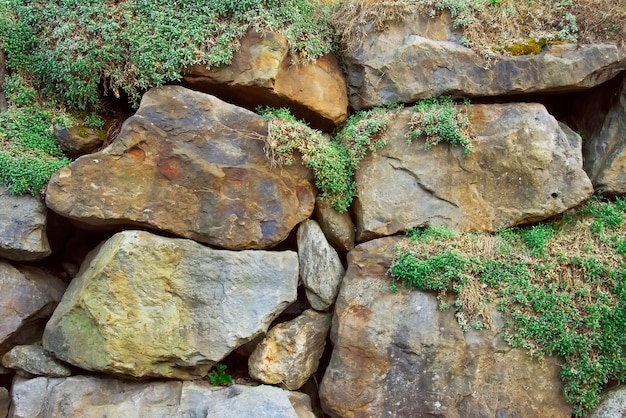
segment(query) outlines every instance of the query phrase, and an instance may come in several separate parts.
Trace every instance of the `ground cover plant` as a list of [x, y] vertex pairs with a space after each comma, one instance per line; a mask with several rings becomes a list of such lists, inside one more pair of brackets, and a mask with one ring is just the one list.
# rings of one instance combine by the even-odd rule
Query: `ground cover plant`
[[[626, 197], [610, 202], [594, 198], [585, 207], [569, 211], [552, 221], [532, 226], [509, 228], [493, 234], [458, 234], [444, 227], [409, 230], [405, 241], [398, 246], [397, 257], [390, 270], [393, 277], [392, 290], [397, 291], [401, 287], [437, 292], [441, 309], [454, 308], [459, 325], [465, 329], [490, 327], [489, 306], [495, 304], [505, 317], [505, 339], [511, 346], [524, 348], [533, 356], [539, 358], [550, 355], [559, 355], [565, 360], [561, 371], [566, 399], [574, 405], [576, 416], [582, 416], [598, 403], [600, 392], [608, 382], [626, 382], [626, 240]], [[449, 307], [450, 293], [455, 296]]]

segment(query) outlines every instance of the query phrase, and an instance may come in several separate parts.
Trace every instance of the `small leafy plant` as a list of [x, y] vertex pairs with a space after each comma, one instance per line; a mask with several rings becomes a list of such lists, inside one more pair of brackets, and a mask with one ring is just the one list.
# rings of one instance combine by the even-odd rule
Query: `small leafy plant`
[[217, 386], [232, 386], [233, 382], [232, 378], [226, 371], [227, 366], [219, 362], [215, 364], [215, 369], [211, 371], [206, 375], [212, 385]]

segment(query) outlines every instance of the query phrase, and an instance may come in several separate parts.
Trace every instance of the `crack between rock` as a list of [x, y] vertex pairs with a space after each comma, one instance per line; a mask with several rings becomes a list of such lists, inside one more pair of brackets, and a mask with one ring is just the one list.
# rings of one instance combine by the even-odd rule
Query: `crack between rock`
[[416, 180], [417, 185], [435, 199], [445, 202], [458, 209], [460, 207], [455, 203], [439, 196], [437, 194], [435, 191], [427, 187], [421, 182], [419, 177], [413, 172], [406, 168], [401, 166], [397, 166], [390, 162], [391, 167], [396, 170], [406, 172]]

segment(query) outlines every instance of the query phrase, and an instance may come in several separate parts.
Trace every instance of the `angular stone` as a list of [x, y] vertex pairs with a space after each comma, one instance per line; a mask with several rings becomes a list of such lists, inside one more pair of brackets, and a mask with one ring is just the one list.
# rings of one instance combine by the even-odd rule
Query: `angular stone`
[[320, 395], [324, 411], [331, 415], [345, 417], [382, 416], [509, 417], [570, 417], [572, 412], [563, 395], [557, 358], [546, 358], [542, 364], [530, 357], [524, 350], [511, 348], [502, 340], [502, 319], [494, 311], [491, 330], [463, 332], [456, 321], [454, 310], [439, 311], [436, 295], [424, 292], [400, 289], [398, 293], [390, 292], [388, 270], [394, 258], [398, 238], [388, 237], [357, 246], [348, 256], [349, 267], [337, 300], [331, 335], [334, 346], [332, 357], [321, 384]]
[[152, 417], [167, 418], [190, 417], [242, 417], [261, 416], [287, 418], [299, 418], [289, 399], [290, 392], [275, 387], [265, 386], [252, 387], [236, 385], [225, 388], [212, 386], [207, 382], [186, 382], [176, 381], [142, 382], [83, 376], [77, 376], [66, 378], [47, 378], [41, 377], [28, 380], [16, 377], [12, 391], [13, 408], [11, 418], [59, 418], [74, 417], [89, 418], [112, 417], [135, 418]]
[[43, 259], [52, 253], [46, 234], [46, 207], [40, 196], [24, 195], [12, 195], [5, 186], [0, 185], [0, 231], [0, 257], [16, 261], [31, 261]]
[[6, 418], [8, 414], [11, 400], [9, 393], [7, 389], [3, 387], [0, 387], [0, 418]]
[[66, 365], [59, 361], [42, 347], [37, 345], [20, 345], [14, 347], [2, 357], [2, 366], [16, 370], [17, 374], [24, 377], [29, 378], [36, 376], [61, 377], [67, 377], [72, 374], [71, 369]]
[[106, 131], [89, 128], [85, 126], [75, 126], [70, 128], [66, 128], [58, 126], [54, 128], [54, 133], [61, 147], [65, 154], [73, 158], [93, 152], [104, 143], [106, 136]]
[[345, 77], [335, 57], [331, 54], [319, 58], [314, 62], [306, 64], [292, 64], [288, 42], [285, 36], [279, 33], [271, 32], [258, 33], [253, 31], [247, 34], [241, 41], [241, 49], [234, 54], [231, 64], [221, 67], [208, 69], [202, 65], [194, 65], [187, 69], [184, 80], [192, 88], [217, 95], [227, 101], [252, 109], [261, 106], [288, 107], [297, 117], [307, 120], [316, 128], [329, 131], [347, 118], [348, 99]]
[[312, 220], [307, 220], [300, 225], [297, 232], [297, 240], [300, 264], [300, 276], [305, 287], [307, 299], [313, 308], [322, 311], [326, 310], [333, 304], [339, 290], [340, 284], [344, 274], [344, 268], [336, 251], [328, 242], [318, 223]]
[[476, 134], [471, 153], [467, 156], [460, 147], [441, 143], [425, 151], [423, 139], [407, 144], [406, 139], [411, 110], [404, 110], [390, 124], [386, 134], [387, 144], [383, 149], [365, 158], [355, 176], [358, 195], [354, 205], [357, 229], [357, 241], [363, 241], [382, 236], [395, 234], [411, 227], [442, 224], [464, 231], [495, 231], [501, 228], [539, 221], [562, 212], [580, 203], [592, 195], [593, 187], [582, 167], [581, 138], [564, 125], [560, 125], [540, 104], [517, 103], [492, 105], [471, 105], [470, 121]]
[[302, 387], [310, 377], [317, 369], [325, 347], [326, 340], [331, 324], [331, 314], [324, 314], [312, 310], [308, 310], [294, 320], [282, 323], [270, 329], [266, 337], [256, 348], [248, 360], [249, 372], [250, 376], [265, 383], [272, 384], [281, 384], [289, 390], [296, 390]]
[[593, 409], [589, 415], [590, 418], [611, 418], [626, 417], [626, 387], [622, 385], [611, 389], [602, 394], [599, 404]]
[[124, 231], [113, 236], [87, 258], [48, 323], [43, 338], [43, 347], [54, 353], [57, 358], [85, 369], [137, 377], [164, 377], [188, 379], [204, 376], [214, 363], [221, 360], [233, 350], [267, 331], [270, 324], [297, 297], [298, 261], [296, 252], [238, 251], [215, 250], [186, 239], [165, 238], [141, 231]]
[[333, 247], [340, 251], [350, 251], [355, 246], [355, 228], [349, 213], [348, 212], [338, 213], [329, 202], [330, 201], [317, 197], [314, 215], [326, 237]]
[[576, 91], [598, 85], [614, 77], [626, 67], [626, 51], [613, 44], [595, 44], [587, 45], [569, 44], [548, 46], [538, 55], [505, 57], [490, 65], [474, 51], [459, 44], [459, 34], [450, 28], [449, 17], [443, 16], [444, 22], [411, 15], [399, 22], [390, 22], [384, 32], [368, 31], [359, 48], [347, 52], [343, 55], [348, 79], [348, 91], [351, 105], [355, 110], [396, 103], [412, 103], [418, 100], [439, 95], [451, 95], [459, 97], [517, 95], [521, 94]]
[[264, 148], [268, 125], [260, 116], [207, 95], [177, 86], [165, 86], [146, 93], [136, 114], [126, 121], [116, 141], [101, 152], [81, 157], [52, 176], [45, 199], [50, 208], [63, 216], [92, 225], [137, 226], [160, 229], [188, 238], [229, 249], [259, 249], [272, 247], [286, 238], [294, 226], [312, 214], [316, 191], [312, 181], [312, 173], [299, 164], [273, 170], [265, 155]]
[[62, 298], [67, 284], [38, 268], [27, 266], [15, 267], [0, 260], [0, 314], [0, 356], [17, 344], [28, 344], [36, 341], [41, 338], [42, 332], [46, 321]]

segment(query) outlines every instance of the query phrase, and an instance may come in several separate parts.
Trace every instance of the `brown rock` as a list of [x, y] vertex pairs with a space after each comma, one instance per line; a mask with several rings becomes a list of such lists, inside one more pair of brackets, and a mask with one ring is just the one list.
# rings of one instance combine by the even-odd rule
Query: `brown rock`
[[312, 214], [316, 194], [311, 172], [298, 164], [274, 170], [265, 157], [264, 149], [267, 126], [261, 117], [244, 109], [230, 105], [209, 95], [174, 86], [167, 86], [146, 92], [136, 115], [126, 121], [116, 141], [101, 152], [80, 158], [53, 176], [48, 187], [46, 201], [50, 208], [63, 216], [92, 225], [137, 226], [159, 229], [202, 242], [230, 249], [269, 248], [285, 239], [294, 226]]
[[3, 387], [0, 387], [0, 418], [4, 418], [7, 417], [9, 411], [10, 403], [10, 398], [9, 393], [7, 389]]
[[355, 247], [355, 228], [349, 213], [347, 212], [340, 213], [336, 211], [328, 201], [317, 197], [314, 215], [329, 242], [339, 251], [348, 251]]
[[70, 128], [56, 127], [55, 126], [54, 133], [61, 147], [66, 154], [71, 157], [76, 157], [93, 152], [102, 145], [106, 137], [106, 131], [89, 128], [85, 126], [75, 126]]
[[19, 345], [14, 347], [2, 357], [2, 366], [16, 370], [17, 374], [24, 377], [29, 378], [36, 376], [61, 377], [66, 377], [72, 375], [71, 370], [67, 365], [62, 363], [42, 347], [38, 345]]

